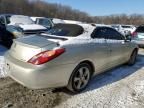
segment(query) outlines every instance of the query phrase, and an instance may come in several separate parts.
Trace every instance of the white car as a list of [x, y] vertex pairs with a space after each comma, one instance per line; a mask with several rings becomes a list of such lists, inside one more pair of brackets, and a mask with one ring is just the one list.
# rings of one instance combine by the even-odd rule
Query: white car
[[52, 20], [54, 24], [61, 24], [65, 23], [62, 19], [54, 18], [50, 19]]
[[95, 26], [99, 26], [104, 27], [102, 26], [107, 27], [112, 27], [110, 25], [102, 24], [94, 24]]
[[125, 35], [126, 34], [129, 32], [132, 34], [136, 29], [136, 27], [132, 25], [121, 25], [117, 24], [119, 25], [111, 25], [111, 27], [112, 27], [120, 32]]
[[31, 18], [35, 23], [36, 24], [42, 25], [43, 26], [47, 28], [47, 29], [51, 29], [54, 25], [51, 19], [50, 18], [42, 17], [31, 17]]
[[16, 29], [19, 28], [20, 28], [24, 35], [25, 34], [31, 34], [42, 33], [48, 30], [47, 29], [46, 27], [45, 27], [34, 23], [30, 17], [22, 15], [17, 15], [7, 14], [4, 14], [0, 15], [0, 21], [7, 27], [9, 31], [13, 31], [14, 26], [17, 31], [20, 31]]
[[62, 20], [66, 23], [71, 24], [82, 24], [83, 22], [71, 20]]

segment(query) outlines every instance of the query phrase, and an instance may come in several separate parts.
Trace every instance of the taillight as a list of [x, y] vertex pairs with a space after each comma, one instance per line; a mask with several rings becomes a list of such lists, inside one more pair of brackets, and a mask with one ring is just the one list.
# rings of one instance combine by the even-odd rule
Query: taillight
[[136, 37], [137, 36], [137, 32], [133, 32], [132, 35], [132, 37]]
[[50, 61], [51, 60], [59, 56], [66, 51], [65, 50], [64, 48], [59, 48], [61, 49], [51, 50], [45, 51], [38, 54], [30, 59], [28, 62], [29, 63], [36, 65], [40, 65]]

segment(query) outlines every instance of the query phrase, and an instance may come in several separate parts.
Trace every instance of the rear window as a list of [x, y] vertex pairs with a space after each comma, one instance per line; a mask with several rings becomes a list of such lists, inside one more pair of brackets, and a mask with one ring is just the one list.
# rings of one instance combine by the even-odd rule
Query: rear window
[[141, 26], [137, 28], [136, 31], [137, 32], [144, 33], [144, 26]]
[[59, 36], [60, 36], [75, 37], [81, 35], [84, 31], [83, 27], [79, 26], [80, 25], [70, 24], [56, 24], [52, 29], [47, 32], [47, 34]]

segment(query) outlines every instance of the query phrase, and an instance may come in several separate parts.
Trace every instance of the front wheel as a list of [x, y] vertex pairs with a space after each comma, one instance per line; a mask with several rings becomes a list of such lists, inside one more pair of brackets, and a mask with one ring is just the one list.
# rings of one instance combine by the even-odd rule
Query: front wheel
[[92, 70], [90, 66], [86, 63], [83, 63], [79, 65], [75, 68], [69, 81], [69, 83], [67, 87], [68, 89], [74, 93], [80, 92], [86, 88], [88, 84], [91, 77]]

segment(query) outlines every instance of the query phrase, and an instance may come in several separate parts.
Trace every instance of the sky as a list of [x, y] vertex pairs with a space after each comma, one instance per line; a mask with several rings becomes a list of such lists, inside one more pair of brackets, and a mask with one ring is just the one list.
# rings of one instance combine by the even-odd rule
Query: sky
[[87, 12], [89, 15], [94, 16], [101, 16], [115, 14], [136, 14], [134, 13], [140, 14], [144, 14], [144, 0], [44, 0], [51, 3], [58, 3], [60, 4], [69, 6], [73, 8], [73, 9], [77, 9], [81, 11]]

